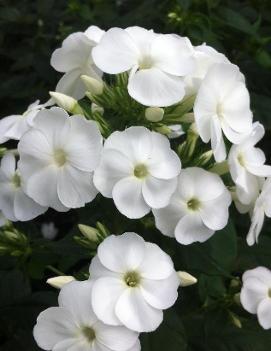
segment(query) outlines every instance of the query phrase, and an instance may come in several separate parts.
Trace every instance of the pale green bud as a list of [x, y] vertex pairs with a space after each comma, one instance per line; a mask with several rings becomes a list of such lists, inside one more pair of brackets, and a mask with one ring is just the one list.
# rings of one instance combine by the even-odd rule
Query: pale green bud
[[162, 120], [164, 116], [164, 109], [159, 107], [149, 107], [145, 109], [145, 118], [150, 121], [153, 122], [158, 122]]
[[49, 278], [46, 282], [46, 283], [55, 288], [60, 289], [66, 284], [75, 280], [76, 279], [72, 276], [56, 276], [58, 277]]
[[93, 95], [101, 95], [103, 92], [104, 86], [103, 82], [96, 79], [88, 76], [86, 75], [81, 75], [81, 78], [86, 87], [87, 90]]
[[183, 271], [178, 271], [177, 274], [180, 280], [180, 285], [181, 287], [185, 287], [196, 284], [197, 282], [197, 278], [196, 278], [187, 272]]
[[85, 237], [91, 241], [96, 242], [98, 242], [98, 238], [99, 232], [97, 229], [87, 225], [82, 224], [78, 224], [78, 227], [80, 231]]
[[193, 123], [195, 119], [194, 118], [194, 113], [190, 112], [192, 113], [187, 113], [182, 116], [180, 120], [183, 123]]
[[50, 95], [58, 106], [71, 113], [76, 114], [83, 114], [83, 112], [77, 101], [73, 97], [57, 92], [49, 92]]
[[229, 312], [229, 314], [233, 324], [238, 328], [240, 328], [238, 329], [242, 328], [242, 324], [240, 320], [237, 315], [231, 312]]
[[97, 112], [102, 115], [104, 114], [104, 108], [96, 104], [97, 103], [92, 103], [91, 106], [91, 112], [93, 113]]
[[171, 133], [171, 129], [167, 126], [165, 125], [161, 125], [163, 126], [156, 127], [155, 130], [160, 133], [164, 135], [167, 135]]
[[224, 161], [219, 163], [217, 163], [208, 171], [215, 173], [219, 175], [223, 175], [229, 172], [229, 166], [227, 160]]

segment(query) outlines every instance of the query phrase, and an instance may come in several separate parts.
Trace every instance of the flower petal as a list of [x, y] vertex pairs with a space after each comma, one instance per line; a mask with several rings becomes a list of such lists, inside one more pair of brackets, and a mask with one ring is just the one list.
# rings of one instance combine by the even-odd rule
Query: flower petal
[[122, 323], [128, 328], [135, 331], [140, 332], [149, 332], [153, 331], [158, 328], [162, 321], [163, 317], [163, 313], [160, 309], [155, 309], [146, 302], [139, 288], [131, 288], [125, 290], [118, 300], [116, 306], [115, 311], [117, 316]]
[[242, 286], [240, 297], [242, 305], [248, 312], [255, 314], [257, 311], [258, 306], [261, 301], [267, 296], [268, 291], [266, 284], [265, 284], [255, 277], [250, 277], [244, 280], [243, 281], [243, 288]]
[[150, 207], [146, 203], [143, 197], [142, 192], [142, 181], [137, 179], [136, 177], [128, 177], [121, 180], [114, 186], [112, 194], [113, 199], [116, 206], [119, 211], [127, 217], [132, 219], [144, 217], [150, 211]]
[[55, 91], [72, 97], [76, 99], [80, 99], [84, 97], [86, 90], [86, 88], [80, 77], [83, 73], [81, 69], [77, 68], [76, 68], [64, 74], [58, 82], [56, 86]]
[[91, 263], [89, 268], [90, 278], [88, 279], [95, 279], [107, 276], [118, 278], [119, 278], [119, 274], [108, 269], [103, 265], [102, 264], [98, 256], [96, 255], [91, 261]]
[[115, 326], [121, 325], [120, 321], [116, 315], [115, 311], [115, 307], [118, 300], [121, 295], [125, 291], [126, 287], [122, 280], [110, 277], [105, 277], [95, 280], [94, 283], [92, 293], [92, 307], [99, 320], [107, 324]]
[[177, 241], [182, 244], [186, 245], [190, 244], [194, 242], [203, 242], [209, 239], [214, 233], [214, 231], [206, 227], [202, 221], [199, 215], [200, 214], [189, 214], [181, 218], [181, 219], [177, 225], [175, 231], [175, 236]]
[[270, 298], [266, 298], [261, 302], [260, 303], [257, 310], [257, 314], [260, 325], [265, 329], [270, 329], [271, 327], [271, 300]]
[[178, 297], [178, 294], [177, 290], [180, 283], [176, 273], [172, 273], [167, 279], [159, 280], [152, 280], [146, 279], [142, 280], [140, 288], [143, 296], [146, 301], [153, 307], [159, 309], [166, 309], [172, 306], [175, 302]]
[[0, 206], [1, 210], [6, 218], [12, 221], [16, 221], [18, 220], [15, 215], [14, 210], [15, 189], [14, 189], [13, 185], [9, 182], [0, 182]]
[[140, 236], [134, 233], [125, 233], [119, 236], [112, 235], [108, 237], [99, 245], [98, 250], [98, 256], [102, 264], [111, 271], [120, 273], [124, 273], [130, 270], [135, 270], [141, 263], [144, 257], [145, 253], [145, 244], [144, 239]]
[[40, 215], [46, 211], [48, 207], [45, 207], [41, 206], [32, 199], [25, 194], [21, 189], [18, 189], [15, 194], [14, 203], [14, 212], [17, 219], [21, 221], [27, 221], [32, 219]]
[[17, 122], [19, 118], [22, 118], [22, 116], [18, 115], [13, 115], [2, 118], [0, 121], [0, 145], [10, 139], [6, 135], [11, 127]]
[[143, 183], [142, 191], [144, 199], [148, 205], [152, 208], [162, 208], [168, 205], [171, 197], [175, 190], [177, 185], [177, 178], [169, 179], [168, 180], [160, 179], [150, 176], [149, 175]]
[[14, 154], [11, 152], [7, 153], [6, 153], [1, 160], [1, 171], [4, 173], [7, 178], [7, 179], [11, 179], [14, 175], [16, 170], [16, 160]]
[[214, 157], [217, 162], [221, 162], [225, 160], [226, 158], [226, 149], [222, 134], [222, 130], [218, 118], [213, 118], [212, 122], [211, 123], [211, 146], [214, 153]]
[[140, 103], [146, 106], [155, 106], [164, 107], [172, 105], [182, 100], [185, 92], [184, 89], [184, 84], [181, 78], [169, 75], [156, 68], [149, 68], [151, 69], [138, 70], [135, 74], [131, 75], [129, 80], [128, 87], [128, 91], [131, 97]]
[[124, 30], [119, 28], [111, 28], [102, 36], [101, 40], [97, 46], [92, 50], [92, 56], [95, 64], [99, 68], [104, 72], [111, 74], [116, 74], [127, 71], [137, 64], [137, 60], [139, 52], [135, 44], [128, 33]]

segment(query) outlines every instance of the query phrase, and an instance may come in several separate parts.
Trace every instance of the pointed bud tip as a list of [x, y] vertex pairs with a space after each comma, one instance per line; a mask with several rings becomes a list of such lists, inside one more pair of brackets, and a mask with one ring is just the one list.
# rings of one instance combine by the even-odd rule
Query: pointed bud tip
[[164, 116], [164, 109], [159, 107], [149, 107], [145, 109], [145, 118], [150, 121], [153, 122], [158, 122], [162, 120]]
[[98, 235], [99, 233], [97, 229], [87, 225], [82, 224], [78, 224], [78, 228], [83, 236], [90, 240], [90, 241], [97, 242], [98, 242]]
[[183, 287], [184, 287], [196, 284], [197, 282], [197, 278], [196, 278], [190, 274], [184, 271], [178, 271], [177, 274], [180, 280], [180, 286]]
[[99, 81], [99, 80], [89, 76], [85, 75], [81, 75], [80, 77], [89, 92], [93, 95], [100, 95], [103, 93], [104, 85], [102, 81]]
[[66, 284], [70, 282], [75, 280], [76, 279], [72, 276], [56, 276], [58, 277], [53, 277], [48, 279], [46, 282], [46, 283], [55, 288], [60, 289]]

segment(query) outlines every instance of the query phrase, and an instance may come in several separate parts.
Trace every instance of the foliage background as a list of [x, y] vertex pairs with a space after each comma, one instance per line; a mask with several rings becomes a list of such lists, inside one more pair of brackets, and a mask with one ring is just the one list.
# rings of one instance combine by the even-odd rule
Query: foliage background
[[[39, 350], [32, 338], [32, 328], [39, 312], [47, 307], [56, 303], [56, 292], [45, 284], [47, 278], [54, 275], [52, 267], [82, 279], [91, 256], [89, 250], [79, 245], [72, 237], [78, 233], [76, 226], [77, 222], [93, 225], [99, 219], [113, 232], [133, 230], [142, 233], [145, 239], [159, 243], [173, 258], [177, 269], [189, 271], [199, 279], [198, 285], [181, 290], [178, 304], [165, 314], [164, 324], [155, 333], [142, 336], [142, 351], [243, 351], [269, 351], [271, 343], [271, 331], [263, 331], [258, 325], [255, 318], [244, 311], [233, 302], [233, 295], [240, 289], [238, 279], [244, 270], [261, 265], [271, 268], [271, 227], [267, 220], [258, 245], [248, 249], [244, 239], [249, 225], [249, 217], [239, 217], [233, 210], [232, 217], [236, 219], [206, 243], [183, 247], [172, 240], [166, 238], [154, 230], [151, 216], [135, 223], [118, 215], [111, 202], [98, 197], [92, 207], [91, 216], [88, 208], [78, 211], [70, 211], [69, 215], [50, 212], [27, 224], [15, 224], [17, 228], [27, 235], [32, 252], [22, 256], [0, 256], [0, 351], [27, 350]], [[139, 25], [162, 32], [172, 32], [189, 36], [194, 45], [206, 42], [227, 55], [235, 64], [239, 65], [246, 77], [252, 100], [252, 108], [256, 119], [264, 123], [267, 130], [265, 138], [261, 143], [270, 164], [271, 101], [271, 0], [193, 0], [39, 0], [0, 0], [0, 95], [1, 117], [12, 114], [23, 112], [30, 103], [37, 99], [46, 101], [49, 90], [53, 90], [59, 77], [49, 65], [51, 53], [69, 33], [85, 29], [92, 23], [106, 29], [113, 26], [125, 27], [132, 25]], [[41, 237], [41, 223], [54, 221], [59, 231], [56, 241], [47, 241]]]

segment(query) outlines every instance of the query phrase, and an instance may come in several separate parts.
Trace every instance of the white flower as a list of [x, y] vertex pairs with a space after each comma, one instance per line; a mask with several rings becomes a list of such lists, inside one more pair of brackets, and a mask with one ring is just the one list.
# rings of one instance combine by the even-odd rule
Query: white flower
[[38, 346], [44, 350], [65, 351], [67, 350], [74, 351], [140, 351], [140, 345], [138, 339], [138, 334], [124, 327], [114, 327], [106, 325], [98, 320], [91, 307], [91, 300], [92, 282], [88, 281], [78, 282], [80, 281], [73, 281], [63, 286], [60, 292], [58, 300], [60, 307], [51, 307], [40, 313], [37, 319], [37, 324], [35, 325], [33, 334]]
[[225, 227], [228, 221], [228, 208], [231, 202], [231, 197], [229, 192], [219, 176], [196, 167], [183, 169], [179, 177], [177, 189], [173, 195], [168, 206], [158, 210], [153, 210], [156, 226], [162, 233], [168, 236], [175, 237], [178, 242], [185, 245], [195, 242], [204, 242], [214, 234], [216, 230], [220, 230]]
[[250, 101], [248, 92], [238, 67], [234, 65], [221, 63], [211, 67], [201, 84], [195, 101], [194, 110], [195, 119], [201, 139], [206, 143], [211, 139], [211, 143], [215, 158], [218, 163], [226, 159], [226, 150], [223, 138], [223, 133], [229, 141], [234, 144], [238, 144], [243, 141], [246, 136], [252, 131], [252, 114], [250, 108]]
[[24, 189], [24, 185], [19, 172], [16, 168], [16, 160], [14, 154], [8, 153], [3, 157], [1, 161], [0, 172], [0, 208], [6, 218], [12, 221], [26, 221], [34, 218], [45, 212], [47, 209], [46, 207], [42, 207], [33, 200], [26, 195]]
[[20, 115], [12, 115], [4, 118], [0, 120], [0, 144], [5, 142], [11, 139], [19, 140], [24, 133], [30, 129], [33, 124], [34, 119], [39, 111], [44, 108], [47, 104], [39, 104], [39, 100], [38, 100], [28, 106], [27, 111]]
[[261, 326], [265, 329], [271, 329], [271, 271], [264, 267], [258, 267], [251, 270], [246, 271], [243, 275], [243, 285], [240, 296], [241, 303], [245, 310], [253, 314], [257, 314], [258, 320]]
[[120, 236], [112, 235], [106, 238], [99, 246], [97, 255], [93, 259], [90, 266], [90, 278], [94, 280], [92, 295], [92, 303], [93, 309], [99, 319], [108, 324], [113, 325], [124, 325], [130, 329], [140, 332], [147, 332], [155, 330], [160, 324], [163, 318], [163, 314], [162, 310], [171, 307], [175, 302], [178, 295], [177, 291], [179, 284], [179, 280], [170, 257], [155, 244], [147, 242], [141, 237], [134, 233], [125, 233]]
[[172, 131], [167, 135], [169, 139], [174, 139], [179, 137], [185, 134], [184, 129], [183, 131], [182, 125], [169, 125], [168, 128]]
[[20, 155], [19, 168], [25, 183], [27, 194], [37, 202], [42, 205], [51, 207], [59, 211], [65, 211], [69, 208], [74, 208], [81, 207], [93, 200], [97, 193], [92, 181], [92, 173], [99, 161], [102, 144], [102, 137], [95, 122], [86, 120], [85, 118], [79, 115], [74, 115], [70, 117], [63, 109], [56, 107], [50, 109], [40, 111], [35, 120], [33, 128], [24, 134], [18, 145], [18, 149]]
[[243, 142], [238, 145], [233, 145], [230, 151], [228, 160], [231, 176], [236, 185], [236, 192], [239, 200], [244, 204], [249, 204], [258, 196], [259, 182], [259, 177], [266, 177], [271, 176], [271, 166], [264, 165], [266, 159], [264, 153], [261, 149], [255, 147], [255, 144], [264, 136], [264, 127], [259, 123], [257, 122], [253, 124], [253, 132]]
[[218, 52], [213, 48], [209, 46], [204, 43], [198, 46], [194, 47], [195, 69], [192, 73], [187, 75], [184, 79], [186, 96], [193, 95], [197, 93], [201, 83], [208, 71], [214, 64], [219, 63], [230, 63], [230, 62], [225, 55]]
[[48, 222], [50, 223], [42, 223], [41, 227], [41, 231], [42, 235], [45, 239], [52, 240], [57, 236], [58, 230], [53, 222]]
[[184, 85], [182, 77], [193, 71], [194, 67], [193, 49], [189, 39], [169, 34], [165, 35], [161, 34], [157, 34], [152, 31], [139, 27], [130, 27], [124, 30], [119, 28], [112, 28], [104, 34], [99, 44], [94, 48], [92, 53], [95, 64], [104, 72], [111, 74], [115, 74], [130, 71], [128, 87], [128, 91], [131, 97], [142, 104], [148, 106], [168, 106], [181, 101], [184, 95]]
[[271, 178], [267, 178], [264, 183], [262, 189], [262, 190], [259, 196], [256, 200], [252, 215], [252, 221], [251, 226], [249, 232], [247, 236], [247, 242], [250, 246], [258, 242], [258, 237], [262, 229], [264, 221], [265, 215], [268, 217], [271, 217]]
[[103, 35], [104, 31], [95, 26], [91, 26], [84, 32], [78, 32], [70, 35], [62, 42], [62, 47], [54, 51], [51, 58], [51, 65], [57, 71], [65, 73], [58, 83], [55, 90], [75, 98], [75, 99], [79, 99], [83, 97], [86, 89], [80, 77], [82, 75], [87, 75], [100, 80], [101, 72], [94, 64], [91, 55], [93, 47], [95, 47]]
[[7, 220], [3, 214], [1, 210], [0, 211], [0, 227], [4, 226], [6, 224]]
[[167, 138], [158, 133], [149, 131], [146, 127], [131, 127], [122, 132], [115, 132], [106, 140], [100, 163], [94, 174], [94, 183], [98, 190], [106, 197], [113, 198], [115, 204], [119, 211], [129, 218], [140, 218], [147, 214], [151, 208], [159, 208], [167, 205], [176, 187], [177, 181], [176, 177], [180, 172], [181, 168], [181, 164], [177, 155], [171, 148]]

